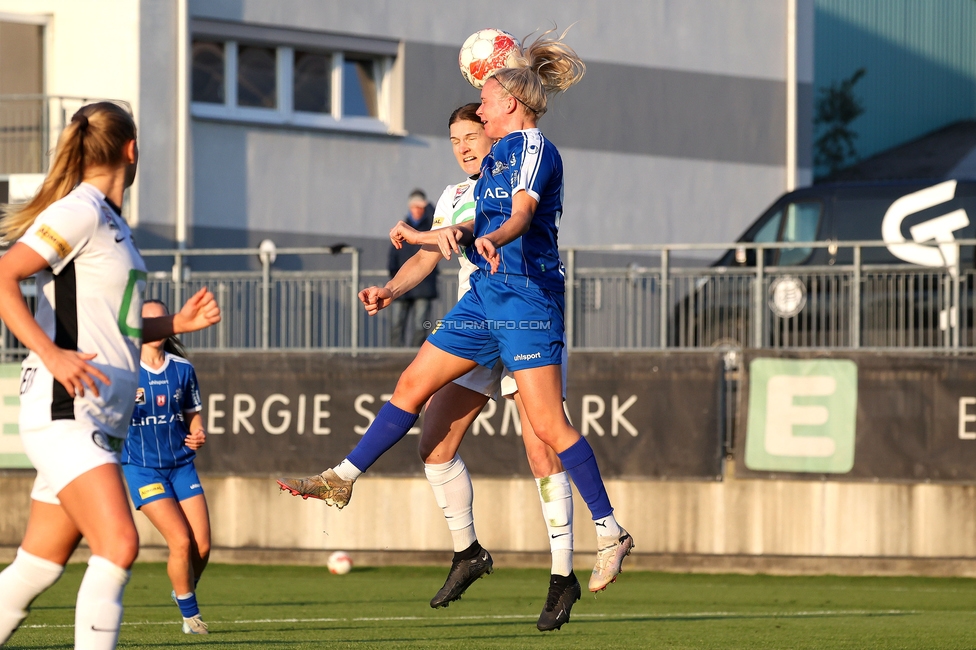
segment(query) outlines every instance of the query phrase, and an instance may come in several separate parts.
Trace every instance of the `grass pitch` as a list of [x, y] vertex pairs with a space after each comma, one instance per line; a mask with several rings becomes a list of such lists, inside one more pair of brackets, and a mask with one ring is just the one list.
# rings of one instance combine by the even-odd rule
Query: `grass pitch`
[[[671, 649], [792, 648], [939, 648], [976, 648], [976, 581], [968, 579], [809, 577], [698, 575], [627, 572], [602, 595], [585, 594], [573, 609], [572, 620], [559, 631], [543, 634], [534, 629], [546, 595], [549, 575], [543, 570], [500, 569], [471, 587], [463, 599], [442, 610], [430, 610], [428, 601], [441, 585], [448, 568], [356, 568], [347, 576], [332, 576], [322, 567], [210, 566], [198, 591], [202, 612], [211, 629], [210, 636], [188, 637], [180, 632], [178, 610], [169, 598], [170, 587], [162, 564], [137, 564], [125, 596], [126, 609], [119, 648], [157, 649], [203, 645], [225, 649], [386, 648], [667, 648]], [[74, 599], [85, 565], [70, 565], [61, 581], [34, 603], [32, 614], [10, 641], [8, 648], [72, 648]]]

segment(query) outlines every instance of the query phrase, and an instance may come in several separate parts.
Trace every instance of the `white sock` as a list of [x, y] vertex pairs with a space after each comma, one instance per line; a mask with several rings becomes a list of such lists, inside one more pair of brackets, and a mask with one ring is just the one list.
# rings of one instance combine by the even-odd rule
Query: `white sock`
[[341, 478], [347, 481], [355, 481], [361, 476], [362, 472], [346, 458], [332, 470]]
[[564, 471], [541, 479], [536, 479], [548, 534], [552, 557], [552, 566], [551, 573], [555, 575], [568, 576], [573, 570], [573, 507], [572, 490], [568, 473]]
[[474, 525], [472, 508], [473, 504], [473, 490], [470, 476], [465, 465], [457, 454], [450, 462], [442, 464], [425, 464], [425, 473], [434, 493], [435, 499], [444, 512], [453, 540], [454, 551], [459, 552], [466, 549], [477, 540]]
[[77, 595], [75, 623], [75, 650], [115, 650], [123, 613], [122, 595], [130, 576], [130, 572], [114, 564], [105, 558], [93, 555], [90, 559]]
[[598, 537], [599, 538], [610, 537], [619, 538], [623, 532], [623, 530], [616, 521], [612, 513], [606, 517], [600, 519], [594, 520]]
[[57, 581], [63, 572], [63, 566], [45, 559], [38, 557], [18, 548], [14, 562], [0, 573], [0, 646], [5, 643], [28, 614], [29, 606], [34, 599]]

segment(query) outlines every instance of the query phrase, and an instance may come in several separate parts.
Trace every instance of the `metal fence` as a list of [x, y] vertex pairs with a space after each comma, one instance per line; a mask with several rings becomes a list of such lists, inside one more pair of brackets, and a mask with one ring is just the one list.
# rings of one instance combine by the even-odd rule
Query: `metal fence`
[[0, 94], [0, 174], [29, 173], [47, 173], [49, 161], [49, 153], [53, 148], [60, 133], [73, 113], [92, 99], [82, 97], [56, 96], [37, 94]]
[[[576, 349], [658, 349], [681, 350], [711, 347], [796, 349], [801, 348], [864, 348], [973, 349], [976, 345], [974, 334], [974, 269], [963, 269], [958, 261], [951, 267], [934, 268], [909, 265], [867, 265], [860, 262], [864, 249], [885, 246], [882, 242], [806, 243], [811, 248], [829, 245], [853, 251], [854, 265], [764, 267], [764, 249], [792, 247], [796, 244], [761, 244], [586, 247], [565, 250], [566, 278], [567, 344]], [[295, 248], [277, 250], [277, 257], [340, 255], [349, 260], [345, 271], [277, 271], [271, 254], [254, 249], [145, 250], [145, 256], [173, 262], [173, 272], [150, 273], [146, 295], [176, 306], [201, 287], [209, 287], [217, 296], [224, 318], [218, 326], [184, 337], [192, 349], [358, 349], [388, 347], [391, 327], [388, 310], [374, 317], [367, 316], [355, 295], [364, 287], [386, 283], [386, 271], [361, 270], [357, 249]], [[212, 261], [252, 255], [261, 259], [260, 271], [188, 271], [200, 257]], [[686, 258], [689, 254], [716, 257], [732, 248], [757, 249], [755, 266], [719, 267]], [[432, 321], [444, 315], [456, 300], [457, 274], [444, 272], [439, 275], [439, 298], [434, 305]], [[648, 262], [588, 267], [575, 264], [582, 253], [625, 253]], [[9, 358], [23, 353], [4, 327], [0, 341], [0, 355]], [[976, 242], [958, 241], [958, 249]]]

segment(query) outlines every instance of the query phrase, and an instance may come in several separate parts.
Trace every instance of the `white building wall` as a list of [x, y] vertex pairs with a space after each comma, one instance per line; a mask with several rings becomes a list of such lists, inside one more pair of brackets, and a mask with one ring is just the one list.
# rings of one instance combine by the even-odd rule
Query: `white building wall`
[[[81, 2], [77, 0], [0, 0], [0, 11], [3, 20], [17, 20], [22, 17], [42, 17], [46, 20], [45, 69], [46, 94], [96, 99], [106, 98], [126, 101], [131, 105], [138, 123], [140, 119], [139, 87], [141, 82], [139, 61], [140, 43], [140, 4], [131, 0], [101, 0]], [[135, 224], [139, 218], [139, 180], [129, 195], [128, 216]]]

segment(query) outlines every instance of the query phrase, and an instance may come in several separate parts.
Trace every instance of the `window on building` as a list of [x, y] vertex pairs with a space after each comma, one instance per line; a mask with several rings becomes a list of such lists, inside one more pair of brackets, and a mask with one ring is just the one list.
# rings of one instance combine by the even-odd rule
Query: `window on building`
[[192, 57], [192, 112], [195, 117], [388, 133], [390, 109], [389, 79], [398, 46], [396, 42], [277, 28], [196, 19], [193, 24]]
[[4, 20], [0, 22], [0, 126], [0, 174], [43, 172], [46, 167], [47, 152], [51, 145], [49, 132], [45, 127], [47, 116], [47, 105], [44, 95], [44, 54], [43, 50], [44, 34], [44, 25], [30, 22], [16, 22]]
[[192, 48], [192, 97], [194, 102], [202, 102], [212, 104], [223, 104], [225, 100], [225, 61], [224, 44], [220, 42], [201, 41], [193, 41]]
[[332, 63], [330, 55], [314, 52], [296, 51], [294, 61], [293, 106], [295, 111], [323, 114], [331, 114], [331, 89]]
[[377, 61], [369, 59], [351, 59], [347, 58], [344, 63], [343, 72], [343, 102], [346, 114], [352, 116], [377, 117], [377, 91], [376, 74]]

